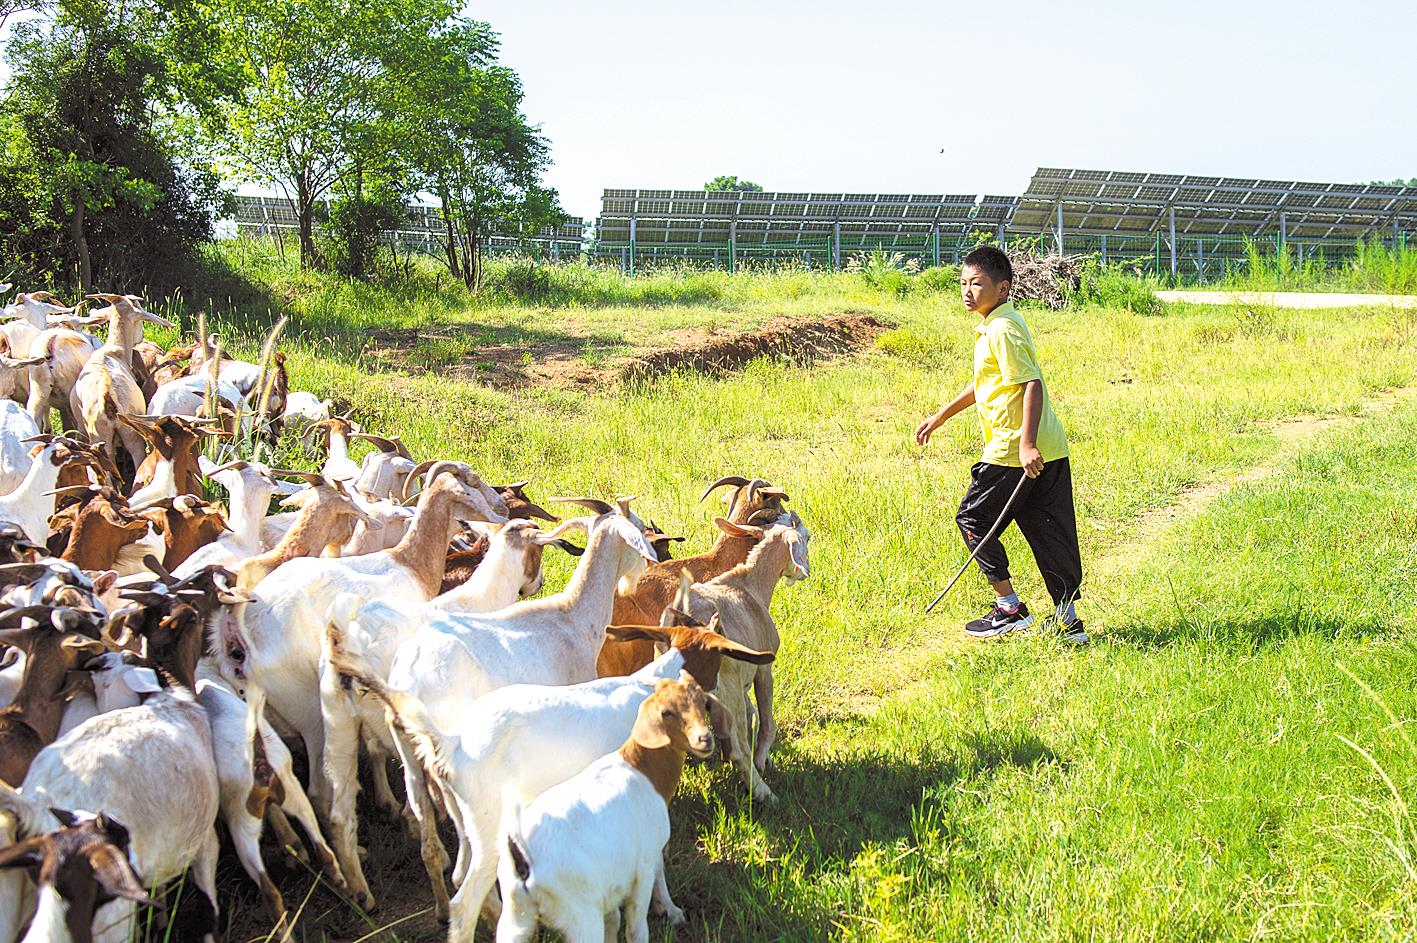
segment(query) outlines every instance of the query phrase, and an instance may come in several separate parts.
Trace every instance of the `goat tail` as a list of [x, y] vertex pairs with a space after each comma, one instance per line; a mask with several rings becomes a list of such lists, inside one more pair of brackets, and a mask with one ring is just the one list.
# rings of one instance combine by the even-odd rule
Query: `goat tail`
[[506, 859], [519, 885], [526, 887], [530, 885], [532, 874], [532, 865], [522, 822], [523, 798], [521, 794], [515, 787], [509, 785], [503, 788], [501, 826], [500, 831], [507, 855]]
[[332, 620], [326, 627], [325, 659], [335, 673], [339, 687], [352, 691], [355, 686], [365, 690], [383, 703], [388, 724], [413, 747], [418, 760], [430, 777], [445, 781], [450, 778], [454, 755], [459, 746], [456, 738], [441, 729], [417, 696], [391, 689], [372, 672], [361, 657], [350, 652], [345, 648], [343, 633]]

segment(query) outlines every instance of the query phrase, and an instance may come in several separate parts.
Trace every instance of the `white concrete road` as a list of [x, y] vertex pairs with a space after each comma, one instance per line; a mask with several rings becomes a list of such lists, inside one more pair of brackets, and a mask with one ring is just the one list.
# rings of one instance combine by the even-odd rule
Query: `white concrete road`
[[1210, 291], [1168, 291], [1155, 291], [1156, 297], [1165, 302], [1179, 302], [1216, 305], [1253, 304], [1285, 308], [1309, 308], [1382, 307], [1417, 308], [1417, 295], [1362, 294], [1354, 293]]

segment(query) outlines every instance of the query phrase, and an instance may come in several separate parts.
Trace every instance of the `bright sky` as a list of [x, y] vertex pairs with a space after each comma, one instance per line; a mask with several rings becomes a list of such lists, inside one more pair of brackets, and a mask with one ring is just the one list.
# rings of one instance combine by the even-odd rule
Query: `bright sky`
[[1356, 0], [1345, 3], [1191, 0], [1184, 3], [948, 0], [721, 0], [708, 5], [676, 0], [477, 0], [466, 11], [502, 33], [504, 63], [518, 70], [526, 87], [525, 111], [549, 138], [555, 163], [548, 179], [572, 215], [595, 217], [603, 187], [696, 188], [717, 174], [737, 174], [773, 190], [1020, 194], [1037, 165], [1350, 182], [1417, 176], [1417, 131], [1406, 86], [1417, 28], [1417, 3]]

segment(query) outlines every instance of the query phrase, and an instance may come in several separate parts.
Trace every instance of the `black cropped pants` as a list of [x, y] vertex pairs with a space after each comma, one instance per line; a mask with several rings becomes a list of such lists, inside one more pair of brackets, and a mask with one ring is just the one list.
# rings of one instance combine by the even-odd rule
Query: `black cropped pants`
[[[999, 533], [1011, 522], [1016, 523], [1031, 549], [1055, 607], [1079, 597], [1082, 573], [1069, 460], [1065, 458], [1046, 463], [1039, 477], [1026, 480]], [[995, 523], [1023, 473], [1024, 469], [981, 462], [973, 465], [970, 483], [955, 518], [966, 543], [972, 551]], [[1010, 579], [1009, 560], [997, 534], [981, 547], [975, 560], [990, 583]]]

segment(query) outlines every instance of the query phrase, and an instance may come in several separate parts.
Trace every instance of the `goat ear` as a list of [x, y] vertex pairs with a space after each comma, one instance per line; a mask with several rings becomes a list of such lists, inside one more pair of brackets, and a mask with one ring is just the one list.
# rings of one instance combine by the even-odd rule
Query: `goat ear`
[[718, 517], [713, 521], [719, 529], [730, 536], [761, 539], [763, 532], [760, 527], [735, 524], [722, 517]]
[[611, 625], [606, 627], [606, 637], [611, 640], [625, 642], [644, 640], [667, 644], [670, 640], [669, 634], [659, 627], [631, 625]]
[[134, 901], [145, 906], [161, 906], [148, 896], [134, 874], [126, 858], [113, 845], [105, 845], [90, 850], [87, 854], [95, 880], [107, 895], [116, 899], [120, 898]]
[[67, 703], [81, 693], [93, 693], [93, 685], [91, 673], [85, 671], [74, 670], [66, 673], [66, 683], [54, 698], [60, 703]]
[[775, 653], [771, 652], [754, 650], [723, 636], [720, 635], [711, 642], [710, 648], [726, 657], [753, 664], [762, 665], [772, 663], [775, 658]]
[[48, 811], [60, 822], [63, 827], [73, 827], [80, 824], [81, 820], [77, 814], [71, 811], [57, 807], [51, 807]]
[[94, 595], [100, 596], [107, 592], [115, 585], [118, 578], [116, 571], [110, 570], [105, 570], [98, 573], [92, 577]]

